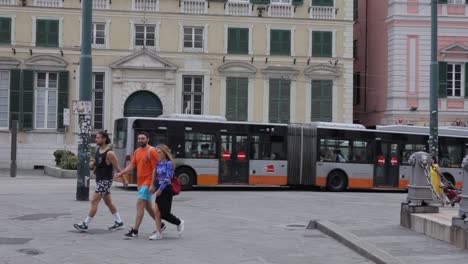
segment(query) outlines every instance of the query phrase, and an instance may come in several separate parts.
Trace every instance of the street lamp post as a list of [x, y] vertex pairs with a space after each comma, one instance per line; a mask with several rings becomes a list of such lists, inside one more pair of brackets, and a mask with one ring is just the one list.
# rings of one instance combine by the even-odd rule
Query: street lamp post
[[438, 0], [431, 0], [431, 53], [430, 76], [430, 138], [429, 142], [430, 148], [429, 153], [430, 151], [431, 156], [438, 158], [438, 88], [438, 65], [437, 56], [438, 48], [437, 46], [438, 22], [437, 18], [438, 14]]
[[[79, 100], [79, 105], [83, 106], [87, 106], [91, 105], [92, 69], [91, 44], [92, 24], [92, 0], [82, 0], [82, 38], [80, 60]], [[91, 132], [91, 111], [80, 111], [78, 116], [79, 120], [79, 132], [78, 153], [79, 159], [76, 196], [76, 200], [81, 201], [85, 201], [89, 200], [89, 189], [90, 169], [89, 165], [90, 155], [90, 145], [89, 147]], [[83, 109], [90, 109], [86, 107]]]

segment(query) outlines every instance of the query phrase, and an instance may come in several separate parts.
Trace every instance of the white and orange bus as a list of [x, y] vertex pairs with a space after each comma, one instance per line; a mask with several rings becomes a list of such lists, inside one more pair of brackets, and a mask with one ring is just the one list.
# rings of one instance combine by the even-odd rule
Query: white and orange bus
[[[386, 126], [368, 129], [361, 125], [320, 122], [301, 124], [273, 124], [225, 121], [224, 117], [175, 114], [156, 118], [134, 117], [122, 118], [115, 121], [114, 148], [122, 164], [127, 165], [136, 146], [136, 136], [139, 131], [147, 131], [150, 135], [150, 144], [155, 145], [164, 143], [169, 146], [176, 160], [176, 172], [185, 190], [195, 186], [314, 186], [325, 187], [332, 191], [341, 191], [348, 188], [367, 189], [383, 188], [388, 189], [406, 189], [411, 169], [407, 162], [410, 155], [417, 151], [428, 151], [428, 127], [400, 126]], [[462, 177], [461, 160], [467, 154], [468, 130], [451, 128], [439, 128], [439, 164], [444, 175], [460, 187]], [[137, 183], [134, 174], [126, 176], [131, 183]]]

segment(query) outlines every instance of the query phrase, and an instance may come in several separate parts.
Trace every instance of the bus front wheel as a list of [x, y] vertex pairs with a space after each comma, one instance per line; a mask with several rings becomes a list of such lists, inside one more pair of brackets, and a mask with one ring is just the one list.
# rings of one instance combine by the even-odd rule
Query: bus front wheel
[[192, 170], [188, 168], [180, 168], [175, 171], [176, 177], [178, 177], [181, 183], [182, 190], [188, 190], [192, 189], [192, 188], [195, 183], [195, 176]]
[[347, 179], [346, 175], [342, 172], [338, 171], [334, 171], [329, 174], [327, 181], [327, 189], [330, 191], [336, 192], [340, 192], [345, 190], [347, 186]]

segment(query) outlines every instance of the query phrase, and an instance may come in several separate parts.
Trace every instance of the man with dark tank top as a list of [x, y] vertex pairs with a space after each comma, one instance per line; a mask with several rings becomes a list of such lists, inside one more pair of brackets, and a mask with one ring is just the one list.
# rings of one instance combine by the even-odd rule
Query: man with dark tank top
[[[123, 228], [123, 223], [117, 210], [111, 199], [110, 189], [114, 180], [113, 175], [113, 169], [115, 169], [119, 172], [121, 171], [115, 153], [109, 148], [110, 141], [109, 134], [105, 131], [101, 131], [96, 136], [96, 143], [99, 147], [96, 151], [95, 159], [90, 164], [91, 170], [94, 170], [96, 177], [96, 188], [92, 198], [91, 205], [88, 215], [82, 223], [78, 224], [73, 224], [75, 228], [83, 232], [87, 232], [89, 223], [91, 222], [97, 211], [98, 205], [102, 198], [114, 217], [114, 224], [107, 229], [111, 230], [115, 230]], [[121, 177], [125, 187], [128, 185], [128, 182], [123, 176]]]

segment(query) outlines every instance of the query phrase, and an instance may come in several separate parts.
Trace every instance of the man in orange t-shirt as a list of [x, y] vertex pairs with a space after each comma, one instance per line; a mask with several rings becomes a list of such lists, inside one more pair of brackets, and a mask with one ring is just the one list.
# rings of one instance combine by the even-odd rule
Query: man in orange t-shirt
[[137, 181], [138, 191], [137, 212], [135, 220], [135, 224], [127, 234], [124, 235], [127, 237], [137, 237], [139, 228], [143, 219], [145, 207], [150, 216], [151, 215], [156, 222], [156, 232], [160, 234], [161, 221], [156, 217], [154, 217], [155, 212], [152, 203], [152, 195], [149, 189], [153, 181], [153, 175], [159, 161], [158, 155], [156, 149], [148, 145], [149, 139], [149, 134], [145, 132], [140, 132], [138, 135], [138, 142], [139, 148], [135, 150], [131, 163], [123, 170], [119, 173], [115, 174], [115, 178], [130, 172], [135, 168], [137, 168]]

